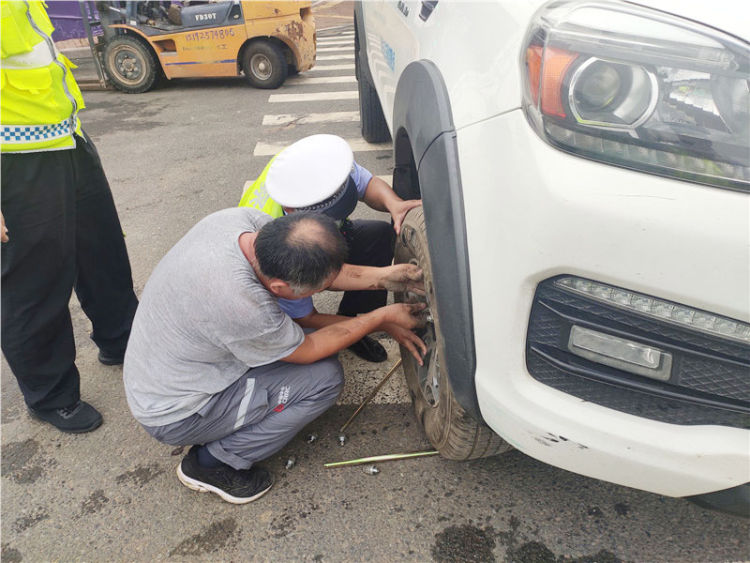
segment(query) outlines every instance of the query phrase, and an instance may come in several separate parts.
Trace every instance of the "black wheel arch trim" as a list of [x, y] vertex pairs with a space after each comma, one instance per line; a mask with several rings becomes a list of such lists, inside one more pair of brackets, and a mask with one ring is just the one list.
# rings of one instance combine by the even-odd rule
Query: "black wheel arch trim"
[[416, 165], [426, 223], [428, 246], [432, 262], [435, 296], [440, 314], [440, 324], [445, 350], [445, 359], [448, 376], [457, 401], [476, 421], [484, 422], [478, 404], [475, 383], [476, 359], [475, 352], [469, 263], [461, 180], [456, 136], [448, 93], [441, 75], [436, 65], [430, 61], [422, 60], [410, 63], [401, 75], [396, 90], [393, 121], [394, 153], [393, 188], [400, 196], [407, 199], [419, 197], [413, 190], [409, 175], [402, 172]]
[[365, 36], [364, 21], [364, 17], [362, 5], [362, 0], [360, 0], [354, 3], [355, 50], [355, 56], [358, 60], [358, 64], [359, 76], [357, 76], [357, 80], [363, 79], [371, 84], [373, 84], [368, 62], [366, 46], [361, 45], [360, 42]]

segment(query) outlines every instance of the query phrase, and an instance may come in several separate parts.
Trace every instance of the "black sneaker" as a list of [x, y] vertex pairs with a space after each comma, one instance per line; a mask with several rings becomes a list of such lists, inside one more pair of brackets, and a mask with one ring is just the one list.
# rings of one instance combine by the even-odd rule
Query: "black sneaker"
[[98, 354], [98, 359], [100, 363], [104, 365], [111, 366], [122, 365], [124, 361], [124, 352], [116, 354], [111, 354], [100, 350]]
[[101, 425], [103, 420], [101, 415], [92, 405], [80, 400], [70, 407], [47, 410], [42, 410], [29, 408], [30, 415], [37, 419], [51, 424], [61, 431], [69, 433], [83, 433], [93, 431]]
[[361, 358], [367, 361], [377, 363], [383, 362], [387, 360], [387, 353], [384, 347], [376, 340], [369, 336], [365, 336], [365, 337], [351, 345], [348, 349]]
[[268, 471], [260, 467], [253, 467], [248, 470], [236, 470], [227, 465], [223, 465], [217, 468], [209, 468], [200, 466], [197, 459], [197, 446], [193, 446], [177, 467], [176, 471], [179, 480], [190, 489], [200, 492], [213, 492], [226, 501], [235, 504], [244, 504], [258, 499], [271, 489], [273, 482]]

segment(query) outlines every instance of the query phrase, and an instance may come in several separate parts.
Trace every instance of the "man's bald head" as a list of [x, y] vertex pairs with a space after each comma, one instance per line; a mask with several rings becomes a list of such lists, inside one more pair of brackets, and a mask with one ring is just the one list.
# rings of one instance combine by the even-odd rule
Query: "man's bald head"
[[255, 253], [261, 273], [268, 278], [276, 278], [287, 283], [296, 294], [300, 294], [320, 289], [331, 276], [339, 272], [347, 256], [347, 245], [336, 224], [332, 219], [324, 215], [312, 212], [296, 212], [276, 219], [264, 225], [258, 233], [255, 243]]

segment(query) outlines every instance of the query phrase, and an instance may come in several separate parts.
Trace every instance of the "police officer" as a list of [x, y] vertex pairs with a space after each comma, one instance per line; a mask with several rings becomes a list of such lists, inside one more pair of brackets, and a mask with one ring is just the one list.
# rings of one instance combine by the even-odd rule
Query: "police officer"
[[96, 409], [80, 399], [79, 374], [75, 364], [75, 343], [68, 304], [73, 287], [93, 327], [91, 337], [99, 348], [99, 361], [106, 365], [121, 364], [137, 304], [126, 247], [112, 195], [94, 145], [83, 131], [77, 113], [85, 105], [72, 73], [73, 64], [56, 49], [51, 37], [53, 27], [41, 1], [1, 2], [2, 9], [0, 126], [2, 139], [2, 349], [32, 415], [65, 432], [87, 432], [99, 427], [103, 419]]
[[[348, 263], [367, 266], [388, 266], [393, 261], [394, 233], [398, 234], [405, 216], [409, 210], [421, 204], [421, 200], [402, 200], [389, 185], [354, 161], [352, 150], [344, 139], [335, 135], [319, 134], [303, 138], [283, 150], [270, 161], [261, 174], [246, 190], [239, 205], [253, 207], [275, 217], [298, 210], [315, 211], [327, 214], [337, 220], [349, 247]], [[386, 304], [387, 291], [345, 291], [339, 306], [338, 315], [353, 316], [372, 311]], [[382, 362], [388, 358], [384, 347], [371, 337], [367, 336], [348, 348], [360, 357], [371, 362]], [[390, 213], [394, 227], [385, 222], [376, 220], [348, 220], [360, 199], [372, 209]], [[317, 314], [310, 298], [294, 301], [282, 301], [282, 308], [293, 318], [297, 319]]]

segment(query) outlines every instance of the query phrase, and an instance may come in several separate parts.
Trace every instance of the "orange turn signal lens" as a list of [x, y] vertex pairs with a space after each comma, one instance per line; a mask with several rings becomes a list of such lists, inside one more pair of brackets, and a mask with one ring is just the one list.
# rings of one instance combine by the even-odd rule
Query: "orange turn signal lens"
[[549, 47], [545, 48], [538, 45], [531, 45], [527, 48], [526, 57], [529, 85], [533, 102], [537, 104], [539, 97], [539, 92], [541, 88], [541, 110], [543, 114], [561, 117], [567, 117], [562, 100], [562, 94], [564, 79], [571, 65], [579, 55], [562, 49]]

